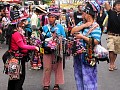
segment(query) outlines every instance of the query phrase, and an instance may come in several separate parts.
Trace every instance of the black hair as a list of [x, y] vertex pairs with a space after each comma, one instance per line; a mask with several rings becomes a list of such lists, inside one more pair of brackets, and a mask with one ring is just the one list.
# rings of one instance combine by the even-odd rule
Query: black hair
[[66, 13], [67, 12], [66, 9], [63, 9], [62, 12]]
[[48, 13], [48, 17], [53, 16], [56, 18], [58, 18], [56, 17], [58, 16], [53, 13]]
[[83, 5], [78, 5], [78, 8], [81, 6]]
[[[7, 31], [7, 35], [10, 36], [11, 36], [13, 32], [14, 32], [17, 27], [17, 23], [13, 23], [15, 24], [12, 23], [10, 24], [9, 25]], [[10, 42], [10, 37], [9, 40]]]
[[120, 0], [118, 0], [114, 2], [113, 7], [117, 6], [116, 5], [116, 4], [120, 4]]
[[9, 44], [8, 48], [10, 49], [11, 43], [12, 34], [16, 32], [14, 29], [16, 29], [17, 23], [13, 23], [15, 24], [9, 24], [8, 29], [9, 38], [8, 39], [8, 46]]
[[0, 12], [3, 8], [4, 10], [4, 5], [0, 4]]
[[16, 5], [14, 5], [13, 8], [14, 11], [16, 9], [19, 10], [19, 7]]
[[42, 22], [42, 26], [44, 26], [45, 19], [45, 15], [42, 15], [42, 20], [41, 18]]
[[18, 22], [17, 23], [16, 28], [21, 26], [22, 23], [23, 25], [23, 21], [24, 22], [28, 19], [23, 19]]

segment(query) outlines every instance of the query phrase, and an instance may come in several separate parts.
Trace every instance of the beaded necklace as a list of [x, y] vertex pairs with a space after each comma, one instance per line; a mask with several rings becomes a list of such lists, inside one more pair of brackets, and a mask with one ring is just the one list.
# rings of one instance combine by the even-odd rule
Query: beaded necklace
[[93, 38], [89, 38], [89, 41], [86, 45], [86, 52], [85, 56], [86, 62], [87, 63], [91, 66], [95, 66], [96, 62], [94, 56], [94, 39]]
[[[89, 41], [86, 45], [86, 52], [85, 57], [86, 61], [85, 62], [91, 66], [95, 66], [96, 65], [96, 61], [94, 57], [94, 38], [90, 37], [89, 40]], [[86, 35], [87, 37], [97, 26], [98, 28], [98, 24], [94, 24], [92, 27], [91, 29], [90, 27], [90, 29]]]

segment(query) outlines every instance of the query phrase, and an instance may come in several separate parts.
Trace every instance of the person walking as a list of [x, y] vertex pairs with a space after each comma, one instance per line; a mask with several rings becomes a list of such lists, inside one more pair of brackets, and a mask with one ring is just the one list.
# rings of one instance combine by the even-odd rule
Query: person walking
[[4, 36], [6, 39], [6, 45], [8, 45], [9, 41], [8, 41], [10, 37], [9, 32], [10, 32], [8, 28], [9, 28], [9, 25], [11, 21], [10, 21], [8, 13], [6, 12], [4, 17], [2, 19], [3, 28]]
[[38, 6], [37, 6], [34, 12], [31, 17], [31, 29], [33, 30], [32, 33], [32, 37], [37, 37], [35, 38], [40, 39], [39, 31], [38, 31], [41, 26], [40, 24], [40, 20], [38, 16], [39, 15], [43, 13], [47, 13], [42, 7]]
[[2, 20], [4, 13], [4, 8], [3, 7], [5, 6], [1, 5], [0, 6], [0, 49], [3, 47], [1, 46], [4, 41], [3, 29]]
[[[99, 5], [98, 6], [97, 2], [95, 7], [94, 3], [88, 2], [87, 3], [84, 10], [82, 14], [82, 17], [85, 21], [80, 22], [76, 25], [78, 26], [73, 27], [72, 31], [71, 32], [75, 37], [76, 38], [78, 39], [81, 44], [86, 50], [87, 51], [91, 51], [89, 52], [85, 52], [87, 53], [82, 52], [81, 54], [78, 54], [74, 56], [74, 75], [76, 83], [77, 89], [78, 90], [97, 90], [97, 66], [96, 64], [92, 65], [91, 64], [90, 62], [92, 62], [93, 56], [92, 59], [89, 58], [91, 54], [92, 56], [93, 54], [94, 53], [90, 54], [92, 52], [91, 48], [88, 48], [89, 45], [92, 45], [92, 48], [94, 44], [95, 45], [99, 44], [101, 37], [101, 31], [100, 27], [95, 20], [95, 16], [97, 12], [98, 11], [100, 10], [98, 9]], [[76, 33], [80, 32], [79, 33], [79, 34]], [[96, 7], [97, 5], [98, 7]], [[91, 29], [92, 27], [92, 31]]]
[[8, 80], [8, 89], [6, 90], [23, 90], [22, 86], [23, 86], [25, 78], [25, 62], [27, 58], [27, 55], [26, 57], [28, 50], [35, 50], [39, 51], [39, 48], [35, 46], [27, 45], [27, 43], [25, 39], [24, 35], [23, 31], [24, 32], [23, 28], [24, 26], [25, 20], [21, 20], [20, 23], [19, 21], [16, 28], [16, 24], [13, 24], [12, 27], [13, 32], [12, 32], [9, 45], [10, 46], [10, 50], [12, 51], [16, 51], [20, 50], [20, 51], [23, 55], [22, 59], [20, 59], [21, 61], [22, 74], [20, 75], [20, 79], [18, 80]]
[[108, 17], [108, 24], [107, 29], [108, 33], [107, 46], [109, 52], [109, 56], [110, 62], [109, 71], [113, 71], [118, 69], [117, 68], [115, 64], [116, 58], [117, 58], [117, 54], [119, 54], [120, 52], [120, 47], [119, 49], [120, 45], [119, 47], [120, 43], [120, 0], [116, 0], [118, 1], [115, 1], [113, 5], [113, 10], [111, 7], [109, 4], [109, 3], [106, 2], [105, 5], [106, 11], [107, 9]]
[[[48, 50], [44, 48], [43, 61], [43, 90], [49, 90], [50, 84], [51, 79], [50, 81], [50, 79], [52, 70], [54, 70], [55, 76], [55, 84], [53, 90], [59, 90], [59, 84], [64, 84], [64, 79], [63, 66], [63, 62], [61, 57], [58, 61], [54, 61], [56, 60], [55, 56], [57, 55], [54, 54], [54, 50], [53, 52], [49, 52]], [[45, 35], [46, 39], [45, 40], [49, 39], [52, 40], [54, 40], [49, 38], [53, 37], [54, 34], [57, 34], [57, 36], [59, 39], [63, 37], [64, 38], [66, 37], [64, 29], [62, 25], [61, 24], [57, 24], [55, 23], [57, 16], [54, 14], [50, 13], [48, 16], [49, 24], [48, 24], [44, 26], [43, 27], [43, 32], [41, 32], [47, 35]], [[60, 48], [60, 52], [62, 52], [61, 50]], [[61, 41], [60, 42], [61, 44]]]
[[81, 21], [83, 21], [82, 16], [82, 8], [83, 6], [82, 5], [78, 5], [78, 11], [74, 12], [74, 17], [75, 25], [76, 25]]

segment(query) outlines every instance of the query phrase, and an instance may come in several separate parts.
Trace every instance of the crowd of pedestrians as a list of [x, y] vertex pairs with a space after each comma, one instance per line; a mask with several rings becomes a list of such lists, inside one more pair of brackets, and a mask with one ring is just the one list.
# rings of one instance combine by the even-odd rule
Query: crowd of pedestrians
[[[82, 5], [78, 5], [78, 10], [76, 11], [72, 8], [71, 7], [68, 11], [67, 9], [62, 9], [60, 13], [61, 14], [58, 14], [47, 12], [47, 10], [39, 5], [34, 7], [34, 9], [31, 4], [28, 8], [23, 10], [19, 8], [19, 7], [15, 5], [12, 7], [9, 5], [1, 5], [0, 8], [0, 48], [2, 48], [1, 46], [4, 42], [8, 45], [9, 45], [10, 50], [11, 50], [15, 51], [20, 50], [20, 52], [24, 54], [23, 58], [21, 60], [22, 69], [22, 73], [19, 80], [8, 80], [8, 90], [23, 90], [22, 86], [23, 86], [25, 78], [25, 63], [27, 60], [27, 54], [29, 51], [33, 51], [39, 53], [40, 51], [40, 47], [36, 46], [33, 44], [31, 44], [31, 37], [33, 40], [33, 38], [42, 42], [41, 46], [44, 50], [43, 49], [43, 53], [40, 53], [40, 57], [36, 60], [32, 57], [31, 59], [30, 57], [31, 63], [31, 69], [41, 69], [40, 67], [43, 67], [43, 90], [49, 90], [51, 82], [50, 78], [52, 70], [54, 71], [55, 75], [55, 80], [53, 90], [60, 90], [60, 84], [64, 84], [63, 58], [63, 40], [67, 40], [70, 37], [74, 37], [74, 39], [79, 40], [78, 42], [85, 48], [89, 51], [86, 56], [86, 54], [82, 52], [80, 54], [73, 56], [74, 60], [74, 75], [76, 83], [77, 90], [97, 90], [98, 85], [97, 84], [97, 65], [91, 66], [86, 57], [90, 57], [92, 50], [88, 47], [90, 43], [95, 44], [93, 45], [101, 44], [101, 40], [102, 34], [105, 30], [103, 29], [107, 29], [108, 36], [107, 41], [107, 48], [109, 52], [109, 56], [110, 64], [108, 70], [111, 71], [117, 70], [117, 67], [115, 63], [117, 56], [120, 52], [120, 31], [119, 33], [120, 25], [120, 0], [116, 0], [112, 8], [109, 3], [105, 2], [106, 3], [100, 6], [98, 3], [86, 2]], [[54, 45], [52, 44], [49, 48], [47, 44], [53, 42], [54, 42]], [[12, 12], [16, 12], [16, 16], [11, 15], [14, 14]], [[107, 21], [107, 25], [104, 25], [105, 21]], [[55, 50], [53, 46], [57, 45]], [[39, 66], [40, 62], [42, 64], [39, 68]], [[31, 53], [34, 54], [36, 53]]]

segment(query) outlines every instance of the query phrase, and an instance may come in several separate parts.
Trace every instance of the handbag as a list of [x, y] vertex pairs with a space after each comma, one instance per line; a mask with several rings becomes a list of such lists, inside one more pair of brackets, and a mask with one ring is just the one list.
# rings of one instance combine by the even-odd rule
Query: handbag
[[21, 65], [21, 58], [23, 58], [23, 54], [19, 53], [19, 51], [15, 51], [7, 50], [4, 54], [2, 58], [3, 59], [4, 67], [4, 71], [3, 72], [8, 75], [9, 75], [9, 80], [16, 80], [20, 79], [20, 74], [22, 74], [21, 71], [22, 70]]
[[8, 59], [4, 65], [4, 73], [8, 75], [9, 75], [9, 80], [19, 80], [20, 78], [20, 74], [22, 74], [21, 71], [22, 73], [21, 69], [22, 71], [20, 60], [16, 58], [12, 57]]

